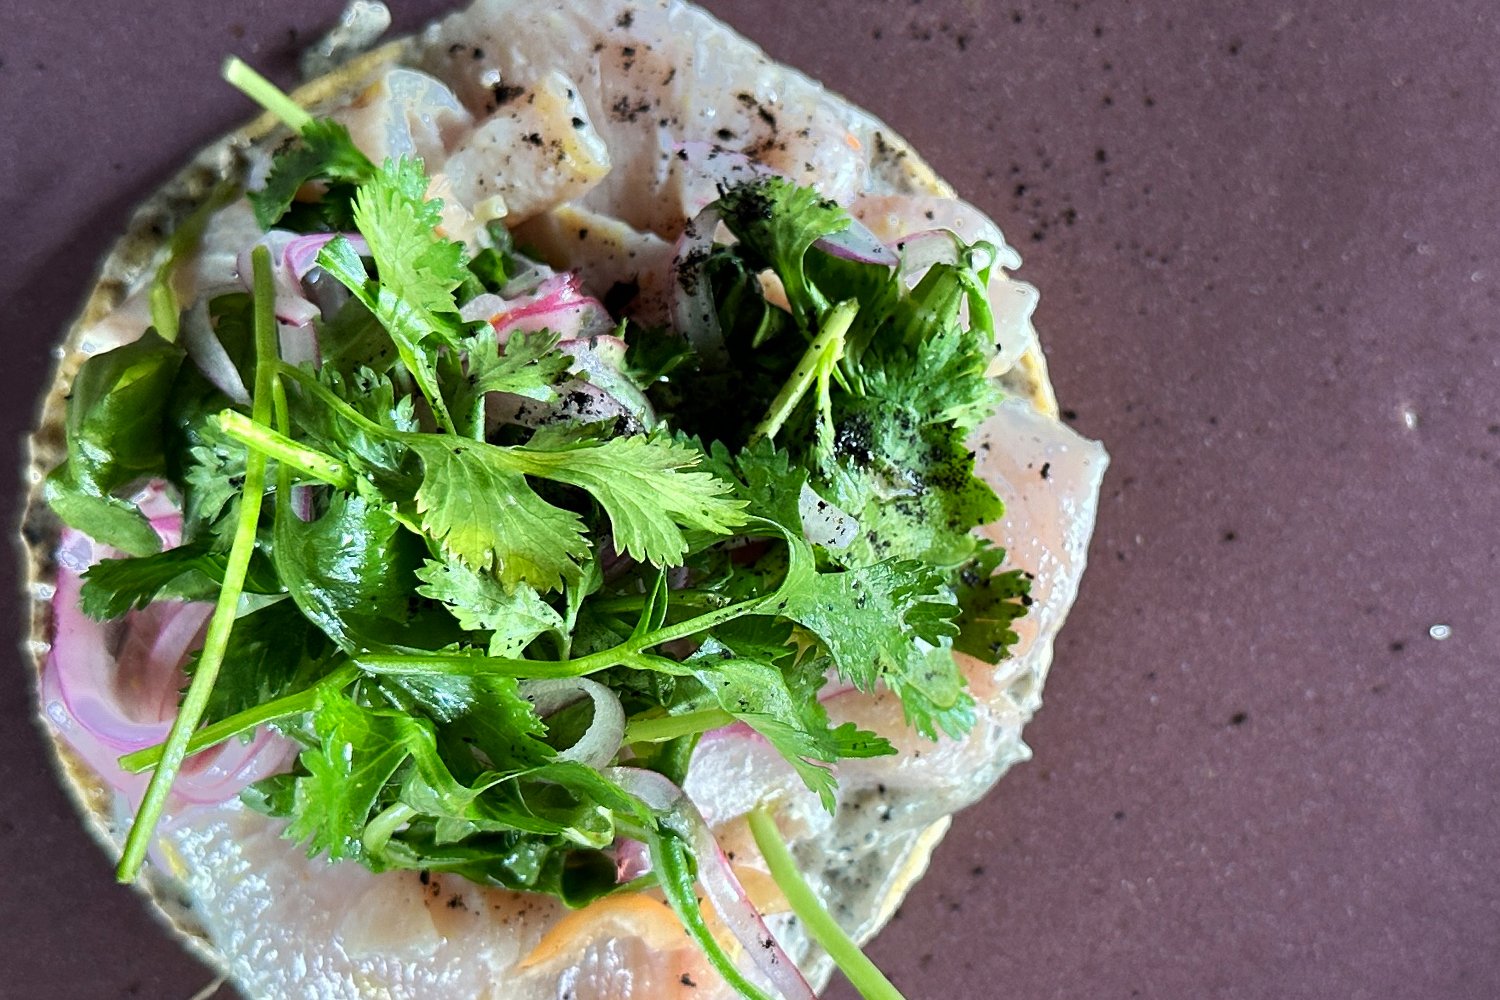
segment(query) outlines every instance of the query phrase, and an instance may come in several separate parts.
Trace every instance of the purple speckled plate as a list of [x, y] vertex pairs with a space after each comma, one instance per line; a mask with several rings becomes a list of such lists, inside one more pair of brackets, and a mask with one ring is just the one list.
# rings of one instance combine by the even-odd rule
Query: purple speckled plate
[[[1089, 575], [1058, 650], [1046, 707], [1028, 732], [1037, 757], [964, 814], [872, 955], [913, 998], [1483, 998], [1500, 996], [1500, 482], [1500, 23], [1489, 2], [1246, 3], [1226, 13], [1159, 0], [1131, 4], [712, 0], [705, 5], [765, 47], [883, 117], [1006, 230], [1044, 296], [1037, 318], [1064, 410], [1114, 454]], [[335, 18], [340, 2], [142, 0], [119, 6], [0, 3], [0, 301], [7, 376], [0, 465], [14, 470], [56, 340], [130, 209], [203, 143], [241, 122], [246, 105], [217, 79], [221, 56], [234, 50], [287, 75], [295, 52]], [[30, 665], [16, 654], [3, 676], [0, 770], [0, 996], [186, 998], [212, 978], [149, 918], [83, 832], [33, 726]], [[427, 0], [399, 4], [397, 28], [413, 29], [446, 5]], [[15, 597], [1, 625], [6, 650], [21, 641]], [[0, 593], [16, 593], [16, 563], [2, 561]], [[0, 491], [0, 512], [14, 524], [18, 489]]]

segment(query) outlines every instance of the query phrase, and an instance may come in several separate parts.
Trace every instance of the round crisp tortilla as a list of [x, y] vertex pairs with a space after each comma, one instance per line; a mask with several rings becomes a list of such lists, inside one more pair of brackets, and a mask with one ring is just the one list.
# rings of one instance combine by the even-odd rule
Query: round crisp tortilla
[[[210, 194], [221, 178], [236, 170], [245, 150], [276, 128], [275, 120], [266, 114], [205, 148], [135, 212], [125, 232], [106, 257], [81, 312], [62, 338], [60, 360], [29, 440], [29, 459], [25, 471], [28, 493], [20, 532], [28, 558], [25, 577], [30, 620], [30, 648], [37, 671], [42, 670], [52, 633], [51, 593], [56, 574], [54, 556], [62, 525], [42, 500], [42, 482], [65, 457], [65, 404], [72, 379], [87, 356], [80, 346], [82, 332], [114, 310], [126, 297], [148, 281], [166, 236]], [[834, 883], [830, 909], [836, 912], [867, 912], [854, 932], [862, 941], [873, 936], [889, 919], [913, 883], [921, 877], [951, 821], [946, 816], [884, 848], [882, 862], [885, 872], [877, 898], [843, 899], [841, 891], [858, 892], [858, 882]], [[129, 818], [117, 813], [116, 796], [45, 723], [55, 748], [59, 769], [93, 835], [111, 856], [118, 856]], [[205, 935], [184, 889], [157, 865], [146, 866], [141, 884], [156, 912], [202, 960], [223, 972], [227, 964]], [[299, 88], [292, 96], [303, 106], [315, 106], [351, 92], [375, 73], [413, 53], [409, 40], [382, 46]], [[899, 136], [882, 125], [883, 145], [876, 151], [871, 173], [884, 179], [892, 188], [947, 197], [955, 193]], [[1041, 414], [1055, 419], [1058, 411], [1042, 353], [1034, 342], [1001, 381], [1012, 396], [1024, 398]], [[850, 814], [843, 811], [822, 839], [832, 842], [845, 837]], [[811, 980], [821, 986], [831, 974], [831, 963], [820, 957], [808, 972]], [[844, 99], [829, 95], [852, 118], [869, 116]]]

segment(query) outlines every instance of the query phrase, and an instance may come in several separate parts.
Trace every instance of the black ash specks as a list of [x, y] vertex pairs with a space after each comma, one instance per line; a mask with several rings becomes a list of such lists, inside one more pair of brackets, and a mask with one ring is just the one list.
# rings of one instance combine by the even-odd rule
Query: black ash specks
[[490, 86], [490, 103], [489, 110], [492, 112], [508, 104], [525, 93], [525, 88], [521, 86], [504, 84], [503, 80], [498, 80]]
[[622, 94], [611, 103], [609, 111], [610, 115], [615, 121], [625, 123], [636, 123], [641, 120], [642, 116], [650, 116], [655, 106], [652, 101], [643, 96], [634, 96]]

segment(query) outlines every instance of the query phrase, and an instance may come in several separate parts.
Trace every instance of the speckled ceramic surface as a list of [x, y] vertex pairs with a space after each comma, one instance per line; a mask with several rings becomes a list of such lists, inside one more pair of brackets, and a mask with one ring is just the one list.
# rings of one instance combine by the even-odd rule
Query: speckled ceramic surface
[[[1012, 773], [987, 802], [959, 816], [933, 867], [871, 952], [912, 998], [1492, 998], [1500, 994], [1500, 566], [1500, 96], [1500, 16], [1488, 2], [1221, 5], [829, 0], [825, 3], [707, 2], [751, 38], [882, 116], [1006, 230], [1044, 296], [1037, 315], [1062, 407], [1113, 453], [1089, 577], [1060, 645], [1043, 712], [1028, 731], [1037, 759]], [[4, 335], [1, 464], [14, 469], [55, 339], [129, 210], [199, 146], [244, 118], [245, 104], [216, 78], [221, 56], [234, 50], [288, 76], [293, 54], [336, 15], [339, 0], [55, 6], [0, 2], [0, 331]], [[81, 830], [31, 723], [30, 666], [15, 655], [0, 676], [0, 996], [188, 998], [211, 978], [156, 927]], [[444, 6], [428, 0], [398, 4], [397, 25], [412, 29]], [[19, 641], [19, 611], [0, 618], [4, 649]], [[0, 592], [15, 592], [15, 562], [0, 562]], [[18, 490], [0, 492], [0, 514], [14, 522]]]

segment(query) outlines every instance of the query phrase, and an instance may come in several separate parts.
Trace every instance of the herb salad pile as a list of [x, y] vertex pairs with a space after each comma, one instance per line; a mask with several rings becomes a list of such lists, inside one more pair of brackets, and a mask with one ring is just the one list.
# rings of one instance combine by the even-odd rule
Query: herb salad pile
[[[271, 254], [254, 250], [252, 292], [218, 295], [195, 318], [171, 296], [170, 268], [191, 253], [205, 214], [185, 223], [153, 290], [155, 327], [137, 341], [87, 360], [74, 382], [67, 415], [68, 458], [46, 482], [46, 498], [63, 522], [127, 555], [98, 562], [84, 577], [82, 610], [102, 621], [164, 599], [217, 605], [168, 742], [121, 759], [127, 770], [154, 772], [119, 868], [134, 879], [184, 755], [269, 725], [302, 746], [293, 769], [245, 791], [246, 804], [289, 821], [285, 833], [315, 852], [381, 869], [437, 870], [583, 905], [609, 892], [658, 886], [719, 971], [746, 996], [761, 997], [706, 929], [694, 885], [699, 863], [680, 811], [643, 794], [633, 772], [652, 772], [679, 786], [701, 733], [741, 722], [771, 744], [831, 811], [838, 760], [893, 753], [886, 736], [832, 723], [818, 695], [829, 683], [893, 691], [920, 734], [963, 736], [974, 714], [954, 650], [993, 662], [1005, 656], [1028, 599], [1025, 574], [998, 571], [1004, 554], [973, 531], [1004, 511], [965, 443], [998, 403], [987, 287], [994, 248], [956, 241], [923, 272], [833, 251], [853, 221], [841, 207], [774, 175], [724, 188], [708, 216], [734, 235], [682, 257], [676, 278], [706, 309], [677, 331], [615, 317], [625, 353], [608, 379], [583, 371], [556, 329], [511, 331], [460, 316], [471, 301], [520, 289], [548, 274], [492, 223], [472, 246], [447, 239], [421, 162], [370, 162], [339, 124], [308, 115], [241, 66], [230, 75], [298, 133], [277, 155], [264, 187], [248, 194], [262, 228], [335, 235], [317, 253], [317, 280], [342, 291], [313, 323], [318, 363], [280, 358]], [[183, 544], [166, 550], [128, 495], [146, 481], [164, 482], [183, 510]], [[205, 374], [178, 327], [205, 321], [246, 389], [242, 398]], [[646, 399], [650, 406], [600, 420], [563, 404], [591, 378], [599, 391]], [[646, 843], [652, 870], [622, 888], [613, 849], [621, 837]], [[507, 421], [495, 400], [524, 401], [552, 419]], [[773, 872], [794, 896], [795, 870], [773, 859]], [[757, 838], [776, 836], [761, 816]]]

